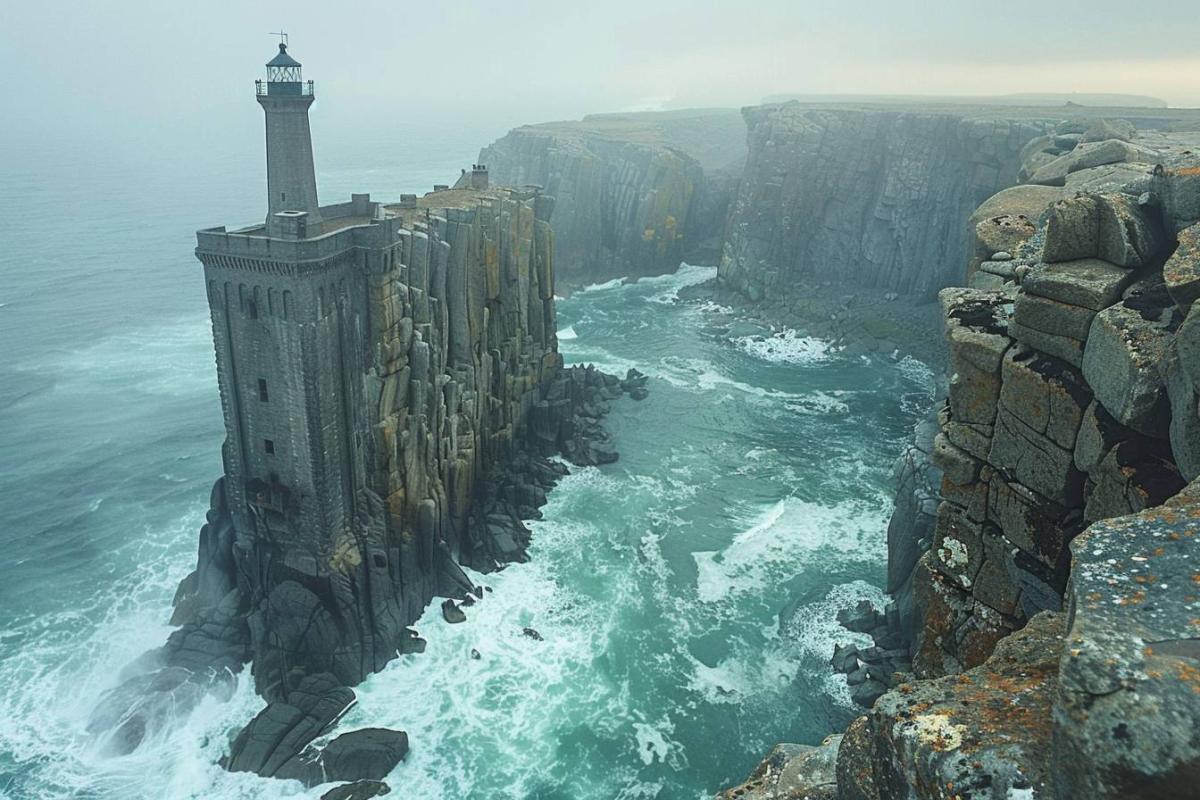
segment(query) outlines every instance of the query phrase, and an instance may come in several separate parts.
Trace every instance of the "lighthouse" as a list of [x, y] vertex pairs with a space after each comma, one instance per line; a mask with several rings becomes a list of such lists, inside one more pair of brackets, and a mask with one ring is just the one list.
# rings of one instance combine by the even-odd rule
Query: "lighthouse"
[[280, 42], [276, 56], [266, 63], [266, 80], [256, 80], [256, 96], [265, 113], [268, 197], [267, 230], [271, 235], [286, 238], [305, 238], [319, 230], [322, 220], [318, 202], [308, 111], [314, 100], [313, 81], [303, 81], [301, 64], [287, 52], [287, 42]]

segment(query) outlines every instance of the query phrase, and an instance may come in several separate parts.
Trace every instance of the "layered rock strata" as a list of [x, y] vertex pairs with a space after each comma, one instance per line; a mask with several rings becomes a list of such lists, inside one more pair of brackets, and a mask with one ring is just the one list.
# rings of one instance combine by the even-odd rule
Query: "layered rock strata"
[[492, 179], [508, 186], [539, 185], [556, 199], [547, 217], [555, 231], [559, 281], [569, 288], [621, 276], [657, 274], [674, 271], [682, 260], [714, 263], [728, 205], [745, 157], [745, 128], [737, 111], [729, 109], [590, 116], [581, 121], [527, 126], [515, 129], [480, 152], [480, 161], [488, 165]]
[[[422, 651], [425, 643], [411, 626], [435, 595], [468, 604], [484, 598], [458, 564], [486, 572], [524, 558], [531, 535], [521, 520], [537, 517], [547, 492], [567, 469], [548, 457], [561, 454], [577, 465], [613, 461], [617, 456], [599, 422], [611, 401], [628, 389], [644, 397], [643, 378], [618, 379], [589, 368], [563, 368], [555, 334], [553, 233], [543, 217], [549, 198], [501, 190], [457, 190], [432, 193], [419, 201], [377, 211], [375, 224], [395, 228], [395, 246], [381, 257], [354, 262], [341, 286], [320, 298], [312, 321], [293, 303], [289, 318], [264, 320], [256, 309], [236, 325], [298, 325], [303, 336], [324, 337], [335, 319], [341, 362], [323, 365], [347, 387], [340, 395], [357, 401], [330, 418], [351, 428], [355, 442], [341, 465], [354, 478], [353, 523], [334, 537], [306, 536], [297, 515], [303, 487], [250, 486], [235, 494], [228, 477], [217, 481], [200, 541], [197, 569], [180, 584], [173, 623], [179, 626], [162, 649], [143, 657], [95, 713], [90, 727], [121, 753], [133, 749], [154, 726], [212, 689], [224, 690], [245, 662], [252, 661], [256, 688], [270, 703], [233, 741], [226, 767], [307, 782], [383, 777], [408, 748], [401, 732], [349, 732], [318, 750], [311, 746], [355, 701], [350, 687], [400, 654]], [[233, 326], [221, 305], [214, 308], [214, 329]], [[240, 510], [244, 492], [254, 493], [250, 516]], [[260, 401], [267, 402], [266, 381], [259, 380]]]

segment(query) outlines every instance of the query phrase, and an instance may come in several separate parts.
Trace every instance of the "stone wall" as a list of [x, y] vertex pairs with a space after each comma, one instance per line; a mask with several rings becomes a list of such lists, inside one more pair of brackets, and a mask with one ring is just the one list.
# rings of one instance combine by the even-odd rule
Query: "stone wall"
[[550, 218], [556, 237], [560, 281], [572, 287], [621, 276], [657, 274], [674, 271], [682, 260], [714, 262], [728, 203], [744, 158], [745, 128], [733, 109], [650, 114], [591, 116], [579, 122], [526, 126], [514, 130], [481, 151], [480, 161], [486, 164], [494, 181], [508, 186], [539, 185], [556, 199]]

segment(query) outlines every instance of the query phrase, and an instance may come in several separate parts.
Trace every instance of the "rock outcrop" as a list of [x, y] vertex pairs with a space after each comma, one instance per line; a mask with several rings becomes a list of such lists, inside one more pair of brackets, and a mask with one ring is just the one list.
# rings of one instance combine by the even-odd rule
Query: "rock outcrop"
[[515, 129], [480, 152], [480, 161], [486, 164], [494, 181], [511, 186], [539, 185], [555, 199], [547, 215], [555, 233], [559, 282], [569, 288], [625, 275], [648, 275], [674, 271], [683, 259], [707, 263], [715, 261], [727, 208], [745, 159], [745, 127], [737, 111], [728, 109], [590, 116], [581, 121], [526, 126]]
[[[1030, 178], [1093, 140], [1122, 142], [1125, 160], [1081, 166], [1067, 171], [1061, 195], [1036, 191], [1020, 197], [1003, 230], [981, 231], [976, 243], [1005, 250], [978, 253], [970, 287], [940, 292], [949, 347], [949, 394], [940, 412], [930, 462], [941, 472], [940, 499], [930, 536], [929, 524], [911, 513], [912, 477], [902, 484], [896, 516], [906, 523], [889, 532], [889, 588], [897, 598], [883, 613], [865, 606], [841, 621], [891, 646], [910, 631], [899, 624], [902, 601], [917, 615], [916, 635], [887, 663], [901, 666], [911, 656], [911, 673], [866, 676], [880, 684], [858, 698], [871, 712], [849, 727], [838, 752], [837, 798], [1158, 798], [1185, 796], [1200, 778], [1200, 490], [1195, 481], [1200, 444], [1200, 325], [1194, 310], [1200, 134], [1132, 131], [1122, 124], [1063, 123], [1024, 157], [1045, 163], [1022, 168]], [[832, 667], [855, 675], [860, 655], [839, 646]], [[1064, 150], [1050, 161], [1037, 157], [1038, 146]], [[1010, 195], [983, 204], [993, 210], [1010, 203]], [[977, 217], [1000, 228], [1002, 215]]]
[[744, 783], [720, 793], [717, 800], [837, 800], [836, 760], [843, 736], [834, 734], [817, 746], [778, 744]]

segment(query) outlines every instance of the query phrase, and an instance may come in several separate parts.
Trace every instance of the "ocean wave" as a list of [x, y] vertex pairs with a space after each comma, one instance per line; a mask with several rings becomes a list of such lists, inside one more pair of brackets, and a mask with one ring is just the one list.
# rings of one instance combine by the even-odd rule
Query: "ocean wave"
[[723, 550], [692, 553], [698, 572], [695, 592], [701, 603], [724, 602], [728, 597], [762, 590], [780, 564], [791, 564], [800, 569], [817, 551], [827, 557], [854, 557], [878, 560], [882, 548], [888, 508], [886, 496], [867, 499], [851, 499], [828, 505], [787, 497], [755, 512], [742, 522], [747, 525]]
[[784, 406], [787, 410], [797, 414], [828, 416], [842, 416], [850, 413], [850, 408], [843, 398], [847, 393], [839, 391], [825, 392], [817, 390], [795, 399], [785, 402]]
[[660, 304], [675, 304], [679, 302], [679, 291], [684, 288], [702, 283], [716, 277], [717, 268], [682, 263], [675, 273], [640, 279], [639, 284], [660, 289], [660, 291], [645, 298], [648, 302]]

